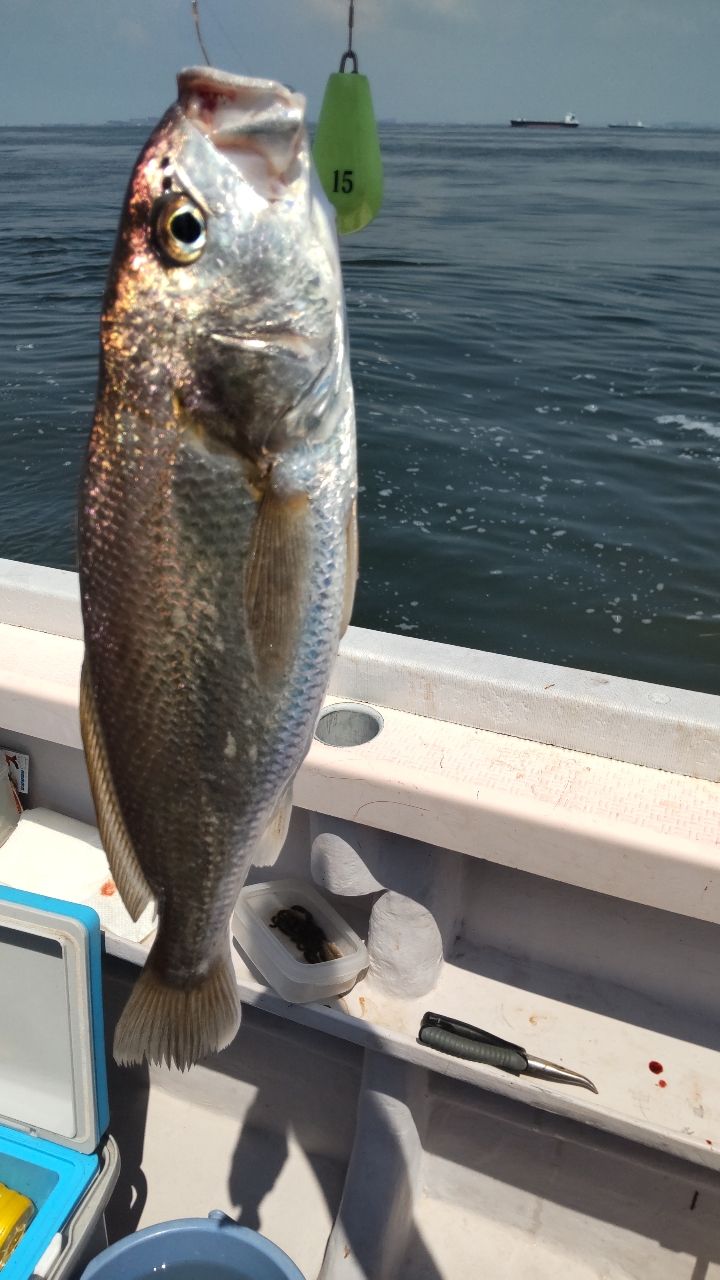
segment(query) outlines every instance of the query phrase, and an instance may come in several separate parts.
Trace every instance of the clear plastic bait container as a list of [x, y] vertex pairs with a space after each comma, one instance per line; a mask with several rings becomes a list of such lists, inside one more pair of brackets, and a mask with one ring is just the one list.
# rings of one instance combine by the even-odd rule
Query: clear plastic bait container
[[369, 965], [365, 944], [343, 919], [310, 884], [295, 878], [246, 886], [239, 896], [233, 917], [233, 934], [243, 952], [277, 994], [292, 1004], [326, 1000], [349, 991]]

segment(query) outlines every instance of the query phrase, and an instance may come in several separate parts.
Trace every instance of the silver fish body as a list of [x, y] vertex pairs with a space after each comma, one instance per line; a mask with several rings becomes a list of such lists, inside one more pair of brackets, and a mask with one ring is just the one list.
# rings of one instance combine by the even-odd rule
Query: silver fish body
[[83, 732], [99, 826], [119, 891], [135, 919], [153, 895], [158, 902], [158, 933], [150, 957], [118, 1025], [114, 1051], [119, 1061], [166, 1061], [184, 1068], [233, 1039], [240, 1018], [228, 936], [231, 912], [252, 861], [267, 861], [284, 839], [293, 779], [307, 752], [342, 630], [349, 620], [356, 575], [354, 414], [337, 246], [329, 209], [313, 183], [301, 98], [273, 82], [245, 79], [202, 68], [179, 74], [179, 98], [152, 134], [133, 172], [119, 231], [103, 312], [100, 387], [82, 487], [80, 514], [80, 576], [86, 647], [81, 702]]

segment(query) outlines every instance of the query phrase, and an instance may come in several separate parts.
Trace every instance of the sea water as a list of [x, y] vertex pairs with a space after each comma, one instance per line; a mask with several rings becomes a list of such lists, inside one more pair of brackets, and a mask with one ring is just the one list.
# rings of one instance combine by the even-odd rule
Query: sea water
[[[359, 432], [361, 576], [353, 621], [361, 626], [720, 693], [720, 586], [717, 549], [720, 472], [720, 261], [717, 254], [720, 134], [709, 131], [519, 131], [504, 127], [384, 127], [385, 205], [376, 223], [342, 243]], [[98, 320], [106, 272], [127, 178], [147, 129], [125, 127], [5, 129], [0, 140], [3, 253], [0, 262], [0, 556], [75, 568], [76, 492], [95, 394]]]

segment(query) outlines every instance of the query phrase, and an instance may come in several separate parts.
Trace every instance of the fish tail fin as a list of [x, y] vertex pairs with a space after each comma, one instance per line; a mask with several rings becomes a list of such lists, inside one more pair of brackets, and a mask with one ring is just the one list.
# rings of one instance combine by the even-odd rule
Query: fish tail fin
[[232, 961], [229, 950], [198, 984], [188, 989], [172, 985], [153, 967], [151, 954], [118, 1021], [115, 1033], [113, 1051], [116, 1062], [120, 1065], [139, 1063], [145, 1058], [152, 1064], [174, 1066], [184, 1071], [200, 1060], [226, 1047], [234, 1038], [239, 1026], [241, 1013]]

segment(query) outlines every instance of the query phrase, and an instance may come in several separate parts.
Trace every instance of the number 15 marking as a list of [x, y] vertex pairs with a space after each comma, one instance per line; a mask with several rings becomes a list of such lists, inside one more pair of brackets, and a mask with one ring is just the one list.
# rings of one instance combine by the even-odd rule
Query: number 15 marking
[[347, 170], [341, 171], [337, 169], [334, 172], [334, 180], [333, 191], [348, 194], [353, 190], [353, 170]]

